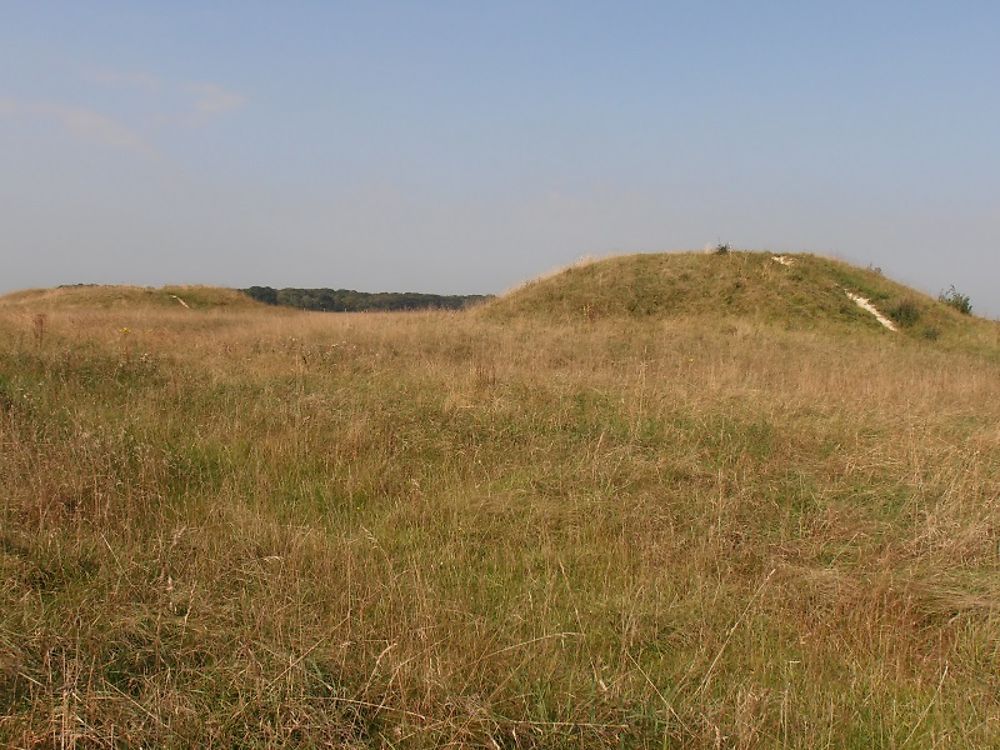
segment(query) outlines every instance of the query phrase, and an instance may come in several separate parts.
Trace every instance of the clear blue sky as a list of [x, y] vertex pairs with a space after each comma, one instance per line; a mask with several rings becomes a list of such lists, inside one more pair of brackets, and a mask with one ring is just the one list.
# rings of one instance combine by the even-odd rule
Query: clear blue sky
[[0, 2], [0, 182], [2, 290], [76, 282], [259, 284], [450, 292], [492, 292], [585, 255], [704, 247], [720, 239], [739, 247], [823, 252], [869, 265], [935, 294], [952, 283], [971, 296], [978, 311], [1000, 316], [1000, 5], [992, 2], [356, 2], [32, 2]]

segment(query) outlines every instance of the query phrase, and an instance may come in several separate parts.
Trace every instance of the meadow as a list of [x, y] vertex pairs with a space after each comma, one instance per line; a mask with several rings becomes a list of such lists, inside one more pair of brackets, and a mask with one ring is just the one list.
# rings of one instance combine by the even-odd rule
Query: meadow
[[0, 305], [0, 744], [11, 747], [682, 748], [876, 748], [997, 747], [1000, 743], [1000, 349], [995, 326], [960, 345], [892, 335], [874, 326], [845, 331], [734, 316], [569, 319], [463, 312], [326, 314], [286, 310], [248, 303], [193, 310], [174, 305]]

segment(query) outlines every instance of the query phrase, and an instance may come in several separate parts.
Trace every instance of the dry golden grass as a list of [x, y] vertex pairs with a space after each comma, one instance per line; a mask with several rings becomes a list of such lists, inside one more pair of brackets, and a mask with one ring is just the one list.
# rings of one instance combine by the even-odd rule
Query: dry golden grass
[[189, 309], [236, 308], [257, 308], [260, 304], [239, 290], [199, 285], [179, 285], [156, 288], [152, 287], [80, 284], [41, 289], [29, 289], [11, 293], [0, 297], [0, 307], [16, 310], [47, 311], [73, 309], [114, 309], [126, 311], [144, 307], [153, 307]]
[[0, 741], [14, 747], [734, 747], [842, 748], [993, 747], [1000, 745], [1000, 368], [990, 341], [962, 350], [866, 331], [854, 336], [711, 318], [563, 323], [466, 313], [323, 315], [261, 309], [229, 310], [50, 308], [42, 323], [24, 305], [0, 308]]

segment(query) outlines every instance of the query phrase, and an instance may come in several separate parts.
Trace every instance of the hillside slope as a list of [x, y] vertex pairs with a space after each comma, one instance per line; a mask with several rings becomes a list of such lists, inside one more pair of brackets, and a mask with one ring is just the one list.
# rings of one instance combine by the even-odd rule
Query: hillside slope
[[11, 293], [0, 297], [0, 306], [43, 309], [82, 308], [114, 309], [152, 307], [203, 309], [234, 308], [256, 308], [264, 306], [241, 291], [218, 287], [194, 285], [166, 286], [160, 288], [117, 285], [87, 285], [82, 284], [54, 288], [25, 290]]
[[929, 339], [962, 336], [971, 330], [996, 324], [967, 316], [925, 294], [883, 277], [878, 271], [858, 268], [838, 261], [807, 254], [779, 255], [764, 252], [630, 254], [569, 268], [556, 275], [531, 282], [511, 292], [484, 308], [485, 315], [503, 317], [527, 315], [560, 319], [637, 318], [663, 318], [693, 316], [748, 317], [793, 328], [829, 327], [888, 332], [873, 314], [859, 307], [847, 294], [865, 297], [905, 335]]

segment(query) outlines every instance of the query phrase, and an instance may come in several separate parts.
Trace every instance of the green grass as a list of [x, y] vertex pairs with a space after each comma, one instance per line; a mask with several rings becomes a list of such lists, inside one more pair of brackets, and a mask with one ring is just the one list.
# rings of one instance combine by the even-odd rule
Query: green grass
[[15, 747], [626, 747], [842, 748], [995, 747], [999, 742], [1000, 451], [998, 355], [987, 335], [956, 333], [947, 346], [861, 328], [703, 314], [583, 317], [493, 312], [329, 315], [256, 308], [206, 310], [148, 306], [48, 307], [44, 338], [33, 336], [33, 306], [0, 309], [0, 743]]
[[846, 290], [868, 298], [884, 315], [900, 317], [903, 334], [914, 338], [939, 340], [939, 345], [966, 343], [975, 338], [984, 338], [995, 347], [997, 325], [980, 319], [971, 319], [938, 300], [882, 277], [878, 271], [857, 268], [841, 262], [809, 254], [789, 254], [790, 266], [779, 264], [767, 252], [731, 252], [721, 255], [698, 253], [664, 253], [621, 256], [571, 267], [554, 276], [532, 282], [483, 308], [483, 315], [497, 319], [525, 315], [564, 320], [593, 320], [607, 318], [652, 318], [709, 317], [718, 321], [751, 319], [795, 329], [883, 333], [880, 323], [846, 297]]

